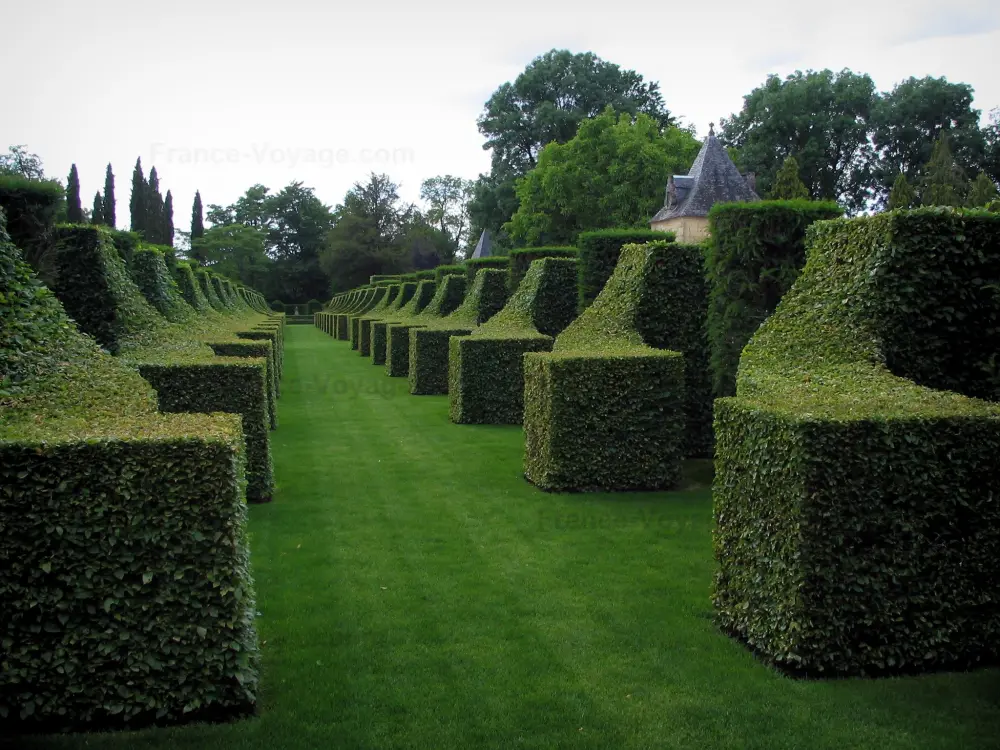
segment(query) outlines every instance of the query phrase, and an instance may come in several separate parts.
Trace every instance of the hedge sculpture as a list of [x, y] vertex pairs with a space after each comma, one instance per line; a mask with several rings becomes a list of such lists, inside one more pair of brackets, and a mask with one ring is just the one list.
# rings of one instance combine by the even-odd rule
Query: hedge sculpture
[[358, 319], [358, 350], [361, 357], [371, 357], [371, 334], [373, 321], [382, 319], [399, 295], [403, 284], [395, 283], [387, 287], [386, 293], [381, 301], [374, 307]]
[[437, 286], [434, 281], [425, 279], [419, 282], [413, 297], [407, 305], [400, 309], [398, 315], [388, 317], [384, 322], [385, 328], [386, 353], [385, 360], [386, 374], [392, 377], [401, 377], [407, 374], [408, 362], [409, 328], [413, 325], [420, 325], [417, 319], [432, 302], [437, 302]]
[[557, 337], [551, 353], [530, 352], [524, 355], [525, 477], [545, 490], [599, 491], [665, 489], [677, 484], [684, 448], [685, 408], [684, 357], [679, 351], [666, 349], [678, 338], [677, 324], [686, 314], [687, 295], [670, 293], [673, 288], [686, 285], [690, 269], [673, 245], [664, 242], [623, 247], [617, 268], [594, 303]]
[[714, 395], [718, 397], [734, 395], [737, 368], [743, 348], [794, 282], [805, 262], [805, 235], [807, 227], [815, 221], [838, 218], [844, 212], [834, 203], [807, 201], [760, 201], [762, 202], [715, 204], [709, 214], [711, 238], [707, 244], [706, 269], [710, 283], [709, 330]]
[[999, 348], [1000, 215], [944, 209], [922, 209], [856, 219], [819, 222], [808, 229], [808, 262], [792, 288], [743, 352], [735, 397], [716, 400], [715, 554], [717, 565], [713, 598], [721, 626], [782, 669], [814, 675], [860, 675], [965, 668], [996, 660], [1000, 646], [1000, 608], [996, 571], [1000, 548], [1000, 405], [1000, 383], [995, 356]]
[[[444, 366], [435, 360], [434, 371], [438, 378], [443, 377], [450, 397], [450, 419], [457, 423], [502, 424], [521, 424], [523, 417], [523, 354], [530, 351], [551, 351], [555, 337], [576, 317], [577, 299], [577, 259], [546, 258], [534, 261], [517, 290], [501, 311], [479, 327], [467, 332], [473, 335], [454, 335], [444, 342]], [[431, 348], [429, 340], [422, 348]], [[430, 369], [430, 365], [424, 364], [422, 369]]]
[[[3, 668], [0, 672], [0, 713], [7, 724], [22, 724], [28, 731], [134, 726], [156, 721], [182, 721], [253, 710], [259, 678], [254, 595], [247, 548], [243, 469], [245, 455], [239, 417], [228, 414], [160, 414], [153, 390], [131, 367], [97, 348], [91, 339], [79, 334], [52, 293], [40, 284], [8, 240], [0, 219], [0, 524], [0, 639], [3, 643]], [[102, 242], [103, 250], [122, 263], [114, 249]]]
[[378, 286], [372, 290], [372, 294], [368, 296], [365, 302], [347, 316], [348, 320], [349, 336], [351, 347], [354, 350], [359, 349], [359, 342], [360, 332], [359, 321], [361, 317], [367, 314], [374, 308], [380, 305], [385, 298], [389, 286]]
[[509, 273], [510, 265], [510, 259], [506, 256], [490, 256], [483, 258], [473, 258], [467, 259], [464, 263], [467, 276], [467, 282], [466, 287], [471, 290], [475, 280], [478, 271], [485, 269], [494, 269], [503, 271]]
[[546, 246], [544, 247], [530, 247], [511, 250], [508, 257], [509, 261], [509, 277], [508, 288], [511, 295], [517, 290], [533, 261], [542, 258], [550, 257], [555, 258], [578, 258], [578, 251], [576, 247], [566, 246]]
[[387, 329], [386, 322], [391, 318], [400, 316], [401, 312], [411, 301], [417, 291], [417, 283], [413, 281], [407, 281], [401, 284], [401, 289], [394, 302], [387, 307], [384, 314], [378, 319], [372, 318], [370, 322], [371, 334], [371, 359], [373, 365], [385, 366], [386, 360]]
[[580, 233], [577, 242], [579, 263], [578, 267], [579, 277], [578, 282], [579, 308], [581, 312], [592, 304], [614, 271], [620, 256], [622, 247], [628, 244], [640, 244], [659, 241], [674, 242], [677, 236], [671, 232], [629, 229], [612, 229]]

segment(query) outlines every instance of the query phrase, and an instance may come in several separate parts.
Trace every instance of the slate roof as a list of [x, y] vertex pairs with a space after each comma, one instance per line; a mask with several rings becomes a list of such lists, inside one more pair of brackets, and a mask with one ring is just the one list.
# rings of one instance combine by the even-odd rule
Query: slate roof
[[[741, 175], [712, 128], [688, 175], [671, 177], [665, 205], [650, 222], [658, 222], [686, 216], [705, 217], [714, 203], [739, 201], [748, 202], [760, 200], [745, 177]], [[677, 196], [675, 202], [671, 202], [671, 183]]]
[[490, 257], [492, 254], [492, 239], [489, 230], [483, 230], [471, 258], [479, 258]]

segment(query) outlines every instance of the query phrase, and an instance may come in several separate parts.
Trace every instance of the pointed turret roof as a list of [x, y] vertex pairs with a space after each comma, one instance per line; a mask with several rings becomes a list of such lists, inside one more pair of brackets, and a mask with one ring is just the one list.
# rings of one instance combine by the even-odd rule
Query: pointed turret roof
[[491, 256], [492, 240], [489, 230], [483, 230], [471, 258], [482, 258]]
[[[686, 216], [705, 217], [716, 202], [748, 202], [760, 200], [748, 181], [738, 170], [714, 132], [714, 124], [688, 175], [671, 177], [666, 204], [650, 221], [655, 222]], [[671, 193], [676, 197], [671, 202]]]

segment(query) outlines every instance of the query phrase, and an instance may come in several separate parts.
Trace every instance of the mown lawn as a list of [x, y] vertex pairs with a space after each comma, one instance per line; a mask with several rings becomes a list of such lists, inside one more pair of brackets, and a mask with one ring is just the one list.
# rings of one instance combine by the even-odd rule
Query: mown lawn
[[405, 379], [390, 379], [348, 347], [311, 327], [291, 326], [288, 331], [279, 431], [271, 434], [279, 489], [272, 505], [253, 507], [251, 529], [264, 664], [259, 716], [232, 724], [200, 725], [126, 733], [19, 739], [22, 748], [259, 748], [263, 750], [330, 748], [685, 748], [879, 748], [1000, 748], [1000, 670], [889, 680], [796, 681], [777, 675], [713, 627], [709, 595], [712, 572], [711, 504], [706, 465], [691, 465], [685, 491], [623, 495], [550, 495], [537, 491], [521, 478], [521, 428], [455, 426], [447, 420], [447, 397], [410, 397]]

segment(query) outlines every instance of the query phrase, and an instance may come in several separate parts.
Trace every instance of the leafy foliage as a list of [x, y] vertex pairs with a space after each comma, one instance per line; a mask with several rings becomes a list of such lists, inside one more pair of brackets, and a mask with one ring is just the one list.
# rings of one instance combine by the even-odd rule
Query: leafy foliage
[[800, 179], [798, 162], [794, 156], [788, 156], [775, 176], [774, 183], [770, 191], [769, 197], [774, 200], [808, 200], [810, 196], [808, 189]]
[[915, 191], [907, 179], [905, 173], [899, 173], [894, 182], [886, 204], [887, 210], [908, 209], [915, 207], [919, 201]]
[[710, 288], [708, 322], [713, 390], [716, 397], [735, 394], [735, 379], [743, 347], [760, 325], [773, 311], [782, 297], [796, 279], [805, 262], [805, 234], [807, 227], [815, 221], [840, 217], [842, 213], [837, 204], [805, 201], [763, 201], [754, 203], [716, 204], [709, 213], [711, 238], [707, 245], [706, 270]]
[[996, 184], [984, 173], [980, 172], [969, 188], [967, 199], [967, 206], [971, 208], [984, 208], [999, 197]]
[[628, 244], [641, 244], [658, 241], [674, 241], [675, 235], [671, 232], [623, 229], [612, 229], [581, 233], [577, 241], [579, 249], [579, 310], [584, 310], [592, 304], [616, 268], [622, 247]]
[[716, 401], [715, 549], [718, 566], [713, 597], [721, 624], [779, 667], [808, 674], [857, 675], [963, 668], [997, 659], [1000, 608], [992, 595], [994, 562], [1000, 549], [1000, 518], [991, 490], [1000, 478], [995, 457], [1000, 447], [1000, 406], [977, 399], [1000, 399], [995, 353], [1000, 345], [995, 279], [1000, 275], [1000, 217], [983, 212], [922, 209], [814, 224], [809, 230], [809, 261], [794, 286], [747, 346], [741, 362], [736, 397]]
[[64, 199], [63, 187], [57, 181], [41, 181], [19, 176], [0, 176], [0, 208], [5, 212], [7, 230], [12, 242], [23, 254], [24, 260], [31, 265], [43, 280], [51, 285], [54, 274], [53, 259], [55, 223]]
[[[450, 419], [457, 423], [502, 424], [521, 424], [523, 417], [523, 398], [524, 388], [523, 355], [531, 351], [550, 351], [555, 337], [572, 321], [576, 314], [576, 281], [578, 261], [574, 258], [542, 258], [532, 262], [524, 278], [502, 310], [478, 327], [470, 326], [465, 335], [452, 331], [449, 339], [439, 340], [432, 329], [415, 330], [416, 341], [431, 351], [435, 346], [444, 350], [444, 366], [424, 364], [446, 374], [446, 387], [450, 400]], [[417, 356], [429, 358], [421, 352]]]
[[515, 243], [529, 245], [572, 243], [581, 231], [645, 225], [662, 205], [665, 175], [687, 173], [701, 146], [689, 131], [672, 127], [664, 129], [654, 118], [642, 114], [634, 118], [626, 114], [617, 114], [609, 108], [595, 117], [581, 122], [577, 133], [566, 142], [549, 143], [540, 153], [537, 165], [517, 183], [518, 209], [505, 229]]
[[968, 180], [963, 170], [956, 163], [952, 154], [948, 136], [943, 132], [934, 145], [931, 157], [923, 171], [920, 189], [920, 203], [925, 206], [947, 206], [964, 207], [969, 186]]
[[508, 256], [509, 262], [509, 275], [508, 288], [510, 293], [515, 292], [521, 283], [531, 265], [535, 260], [548, 257], [557, 258], [576, 258], [578, 254], [577, 248], [569, 246], [547, 246], [543, 247], [528, 247], [511, 250]]
[[[75, 163], [71, 165], [71, 169], [67, 179], [66, 198], [66, 212], [67, 222], [76, 224], [84, 223], [84, 218], [81, 200], [79, 176]], [[98, 223], [103, 217], [103, 210], [95, 216]]]
[[26, 145], [14, 145], [9, 147], [7, 154], [0, 154], [0, 176], [15, 176], [33, 180], [46, 180], [41, 160], [36, 154], [28, 152]]

